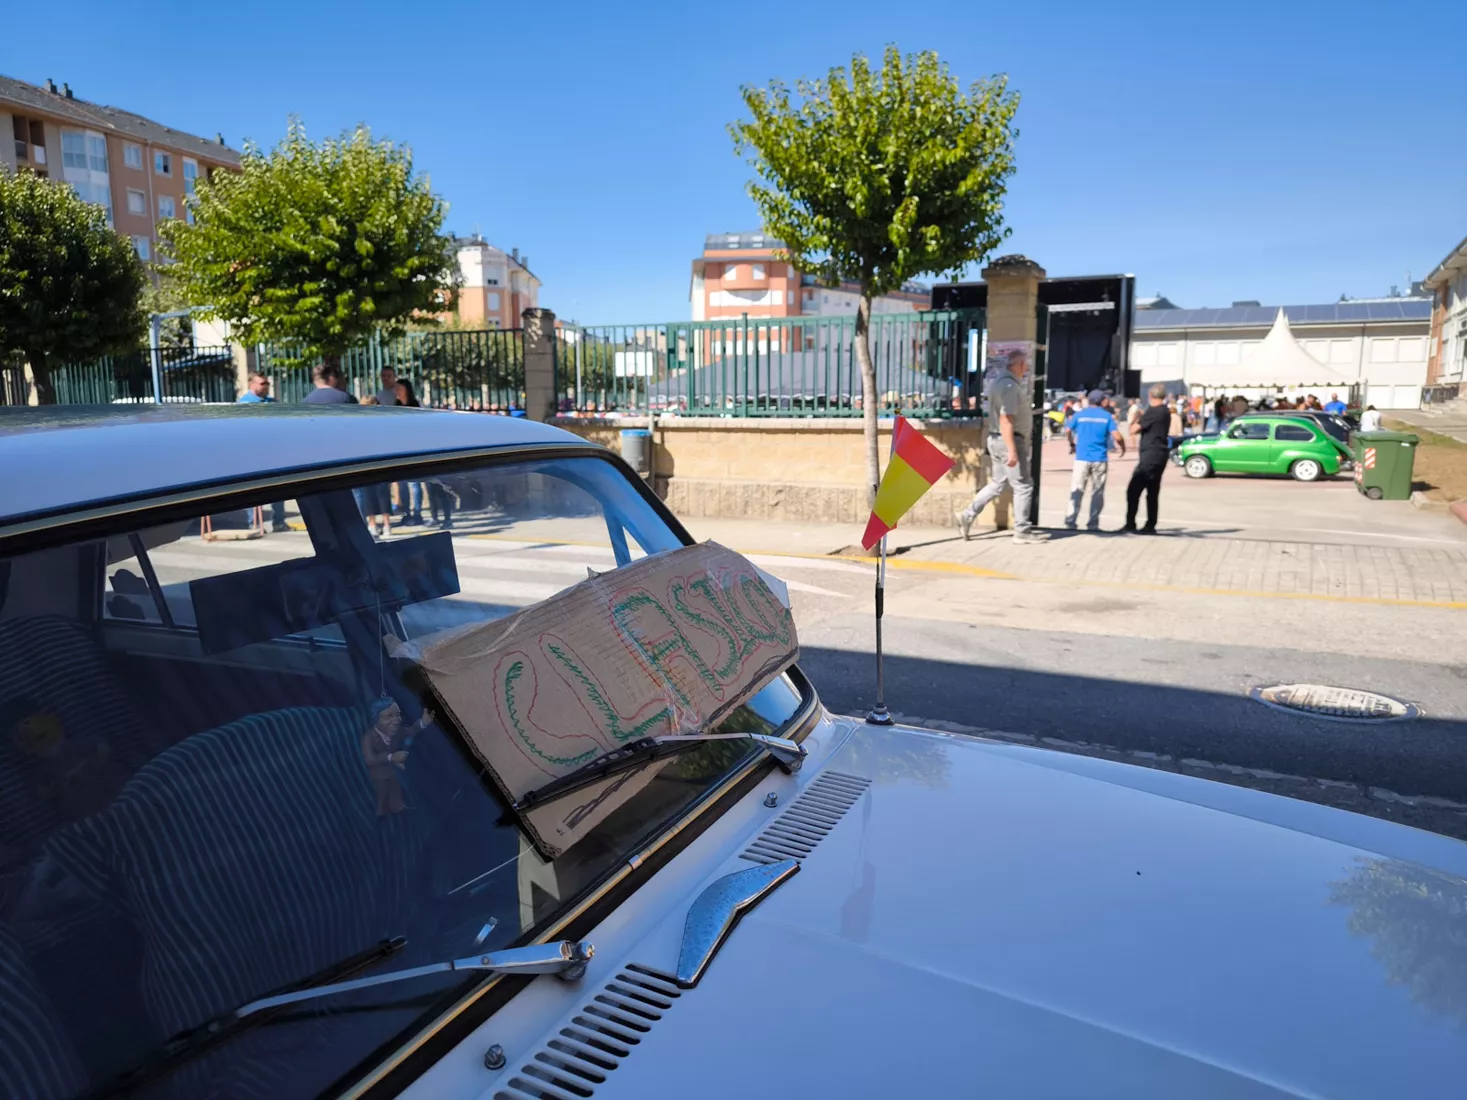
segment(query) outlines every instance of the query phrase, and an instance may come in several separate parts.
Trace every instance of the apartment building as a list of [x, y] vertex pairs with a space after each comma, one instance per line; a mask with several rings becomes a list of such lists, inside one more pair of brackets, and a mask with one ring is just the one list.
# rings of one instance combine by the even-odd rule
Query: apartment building
[[[791, 264], [775, 260], [775, 254], [783, 248], [782, 242], [761, 232], [716, 233], [706, 237], [702, 255], [693, 260], [690, 298], [692, 320], [737, 319], [745, 315], [751, 318], [795, 318], [803, 316], [855, 315], [860, 288], [847, 282], [835, 288], [816, 286], [813, 276], [799, 274]], [[929, 309], [930, 289], [911, 282], [901, 289], [872, 301], [873, 313]]]
[[0, 141], [0, 169], [27, 170], [71, 185], [82, 198], [106, 208], [110, 225], [130, 240], [143, 260], [155, 259], [158, 223], [169, 218], [191, 218], [188, 204], [197, 180], [223, 169], [237, 169], [241, 157], [218, 136], [212, 141], [176, 130], [136, 114], [78, 98], [67, 83], [57, 87], [51, 79], [38, 87], [0, 74], [0, 136], [12, 134], [12, 141]]
[[538, 294], [542, 282], [528, 269], [528, 259], [514, 247], [507, 253], [476, 235], [456, 240], [459, 275], [456, 315], [462, 325], [477, 328], [518, 328], [523, 310], [539, 307]]
[[1424, 282], [1432, 297], [1432, 305], [1427, 385], [1431, 386], [1460, 385], [1467, 380], [1467, 239], [1463, 239], [1434, 269]]

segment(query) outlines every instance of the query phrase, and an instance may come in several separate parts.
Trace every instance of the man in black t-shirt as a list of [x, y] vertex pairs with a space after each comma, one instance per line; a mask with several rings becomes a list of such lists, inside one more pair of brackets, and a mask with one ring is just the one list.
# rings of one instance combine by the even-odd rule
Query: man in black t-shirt
[[1154, 384], [1148, 392], [1150, 406], [1131, 427], [1131, 435], [1139, 437], [1138, 462], [1127, 488], [1127, 514], [1124, 532], [1137, 533], [1136, 518], [1142, 493], [1146, 493], [1148, 518], [1140, 533], [1155, 533], [1158, 516], [1158, 503], [1161, 481], [1168, 462], [1170, 449], [1169, 432], [1171, 415], [1165, 404], [1167, 393], [1164, 384]]

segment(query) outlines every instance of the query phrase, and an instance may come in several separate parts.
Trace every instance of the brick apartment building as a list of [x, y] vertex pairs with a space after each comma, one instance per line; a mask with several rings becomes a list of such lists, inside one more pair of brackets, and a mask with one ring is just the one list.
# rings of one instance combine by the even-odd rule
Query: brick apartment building
[[[816, 285], [813, 276], [799, 274], [790, 264], [774, 260], [775, 253], [784, 247], [781, 241], [758, 232], [712, 234], [706, 237], [702, 255], [693, 260], [690, 298], [691, 316], [694, 321], [749, 318], [790, 318], [855, 314], [860, 291], [853, 283], [831, 288]], [[872, 301], [873, 313], [929, 309], [930, 289], [920, 284], [910, 283], [903, 288]]]
[[1423, 285], [1432, 293], [1432, 310], [1427, 381], [1428, 386], [1458, 386], [1467, 381], [1467, 239], [1463, 239], [1428, 275]]
[[155, 259], [158, 222], [172, 217], [190, 218], [188, 199], [198, 178], [207, 178], [214, 170], [238, 168], [240, 154], [224, 145], [222, 135], [213, 141], [181, 132], [134, 113], [78, 99], [66, 83], [58, 88], [50, 79], [41, 87], [0, 75], [0, 138], [9, 133], [13, 140], [0, 141], [0, 169], [27, 170], [71, 185], [82, 198], [106, 207], [110, 224], [122, 235], [130, 239], [143, 260]]
[[538, 293], [542, 282], [528, 269], [528, 260], [514, 247], [507, 253], [476, 235], [456, 239], [459, 281], [457, 292], [456, 316], [459, 323], [469, 328], [518, 328], [523, 310], [538, 307]]

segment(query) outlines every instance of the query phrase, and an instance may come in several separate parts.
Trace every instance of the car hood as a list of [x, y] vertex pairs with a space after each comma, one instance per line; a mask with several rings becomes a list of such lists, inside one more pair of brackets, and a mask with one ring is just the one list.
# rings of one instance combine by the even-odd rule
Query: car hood
[[[670, 1002], [595, 1096], [830, 1096], [1221, 1097], [1442, 1095], [1467, 1076], [1467, 845], [1330, 809], [1157, 771], [924, 731], [858, 726], [823, 770], [871, 782], [787, 881], [743, 917], [698, 985]], [[685, 910], [679, 910], [625, 962], [672, 974]]]

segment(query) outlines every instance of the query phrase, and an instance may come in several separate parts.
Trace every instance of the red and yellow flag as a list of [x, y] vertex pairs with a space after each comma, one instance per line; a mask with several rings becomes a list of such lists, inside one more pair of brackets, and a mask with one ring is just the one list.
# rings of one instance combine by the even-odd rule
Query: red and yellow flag
[[879, 485], [873, 509], [862, 539], [863, 549], [870, 550], [927, 491], [954, 466], [954, 461], [921, 435], [902, 416], [896, 416], [893, 431], [892, 455]]

